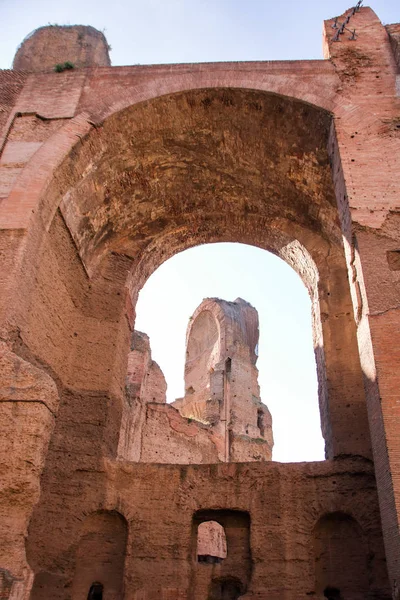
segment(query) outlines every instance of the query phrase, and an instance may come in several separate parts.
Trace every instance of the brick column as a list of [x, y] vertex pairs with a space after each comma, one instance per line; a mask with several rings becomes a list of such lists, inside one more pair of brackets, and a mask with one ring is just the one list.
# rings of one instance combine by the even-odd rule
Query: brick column
[[[368, 412], [389, 574], [392, 586], [400, 580], [400, 541], [398, 519], [400, 504], [400, 280], [399, 272], [400, 240], [399, 182], [400, 162], [400, 102], [396, 94], [396, 76], [397, 68], [387, 32], [371, 9], [365, 8], [351, 16], [348, 28], [356, 30], [357, 38], [351, 41], [349, 31], [340, 36], [340, 41], [334, 41], [333, 20], [325, 23], [326, 56], [334, 63], [338, 77], [335, 116], [337, 146], [332, 148], [332, 160], [337, 198], [341, 215], [361, 363], [367, 397]], [[350, 15], [349, 11], [337, 20], [339, 25]]]

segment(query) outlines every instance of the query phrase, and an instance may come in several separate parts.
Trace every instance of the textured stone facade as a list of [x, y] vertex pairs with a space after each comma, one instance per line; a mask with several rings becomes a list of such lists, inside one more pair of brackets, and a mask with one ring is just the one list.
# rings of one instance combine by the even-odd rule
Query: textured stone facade
[[[106, 600], [206, 600], [228, 598], [295, 600], [303, 598], [387, 599], [398, 596], [400, 577], [400, 475], [399, 440], [400, 341], [399, 214], [400, 124], [398, 25], [383, 26], [370, 8], [363, 8], [350, 18], [358, 37], [351, 41], [346, 32], [334, 43], [333, 20], [325, 23], [325, 60], [154, 66], [113, 67], [88, 53], [83, 64], [56, 74], [51, 66], [80, 56], [79, 40], [52, 30], [43, 60], [40, 32], [23, 45], [14, 66], [27, 59], [24, 70], [0, 71], [0, 279], [1, 395], [0, 596], [14, 600], [82, 600], [99, 593]], [[278, 254], [298, 271], [310, 293], [313, 310], [313, 329], [322, 429], [326, 446], [326, 462], [286, 465], [269, 461], [214, 463], [209, 432], [163, 404], [164, 384], [142, 335], [142, 351], [131, 350], [137, 295], [149, 275], [171, 255], [197, 244], [220, 241], [247, 242]], [[194, 430], [200, 464], [143, 464], [138, 459], [136, 428], [144, 415], [131, 407], [142, 395], [154, 412], [154, 441], [163, 423]], [[227, 555], [221, 562], [202, 562], [197, 559], [197, 531], [203, 522], [216, 522], [225, 530]], [[247, 387], [256, 391], [252, 361], [221, 352], [212, 361], [214, 373], [231, 358], [231, 376], [247, 377]], [[101, 37], [99, 55], [106, 56], [106, 43]], [[170, 455], [173, 463], [182, 450], [178, 445]], [[209, 412], [206, 396], [196, 404]], [[188, 407], [192, 390], [187, 390], [183, 404]], [[255, 423], [246, 414], [240, 423]]]

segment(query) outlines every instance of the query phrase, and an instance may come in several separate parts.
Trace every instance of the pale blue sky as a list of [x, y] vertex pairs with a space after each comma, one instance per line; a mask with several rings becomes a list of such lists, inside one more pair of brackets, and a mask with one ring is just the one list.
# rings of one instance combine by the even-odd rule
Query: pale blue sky
[[[174, 257], [161, 266], [149, 280], [139, 296], [137, 328], [149, 334], [154, 356], [166, 375], [170, 400], [183, 394], [184, 345], [186, 325], [190, 316], [205, 296], [218, 296], [231, 301], [240, 296], [252, 303], [259, 311], [261, 336], [258, 362], [262, 397], [272, 412], [275, 441], [274, 459], [283, 461], [318, 460], [323, 459], [323, 446], [319, 425], [316, 377], [311, 335], [310, 303], [306, 290], [297, 275], [279, 259], [259, 249], [240, 245], [220, 244], [194, 248]], [[37, 27], [48, 24], [88, 24], [104, 31], [112, 48], [111, 58], [113, 65], [217, 61], [322, 59], [322, 20], [339, 15], [352, 5], [349, 0], [314, 1], [224, 0], [116, 0], [112, 3], [101, 0], [69, 0], [63, 3], [52, 0], [0, 0], [2, 35], [0, 39], [0, 68], [10, 68], [15, 50], [25, 36]], [[369, 3], [384, 23], [400, 22], [400, 0], [374, 0]]]
[[[57, 2], [53, 0], [0, 0], [0, 17], [2, 33], [0, 40], [0, 68], [9, 68], [16, 49], [25, 36], [37, 27], [48, 24], [89, 24], [104, 31], [112, 48], [111, 57], [113, 65], [189, 62], [261, 60], [314, 59], [322, 58], [321, 30], [323, 20], [342, 14], [352, 3], [348, 0], [285, 0], [278, 2], [267, 0], [166, 0], [69, 0], [65, 2]], [[400, 5], [398, 0], [372, 0], [369, 4], [385, 24], [400, 21]]]
[[308, 293], [298, 275], [282, 260], [263, 250], [251, 246], [224, 243], [200, 246], [178, 254], [162, 265], [149, 279], [140, 294], [138, 305], [136, 327], [150, 336], [153, 357], [160, 365], [167, 378], [169, 401], [183, 395], [183, 374], [185, 355], [185, 337], [188, 320], [204, 297], [220, 297], [231, 301], [241, 296], [258, 309], [260, 324], [259, 358], [257, 362], [262, 399], [272, 412], [275, 443], [273, 458], [280, 461], [319, 460], [324, 459], [323, 442], [320, 430], [316, 375], [311, 326], [311, 305]]

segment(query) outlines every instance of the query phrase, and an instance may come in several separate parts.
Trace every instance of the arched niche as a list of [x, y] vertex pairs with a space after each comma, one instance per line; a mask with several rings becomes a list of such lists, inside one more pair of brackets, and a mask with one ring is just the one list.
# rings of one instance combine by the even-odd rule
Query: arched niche
[[368, 571], [368, 548], [366, 540], [359, 524], [352, 516], [341, 512], [336, 512], [327, 514], [320, 518], [314, 529], [313, 536], [315, 567], [316, 592], [322, 597], [331, 600], [344, 600], [348, 598], [354, 600], [362, 600], [366, 598], [369, 590]]
[[238, 578], [234, 577], [227, 577], [221, 578], [214, 579], [210, 587], [210, 591], [207, 600], [236, 600], [243, 595], [243, 586], [241, 582]]
[[[130, 298], [128, 316], [132, 326], [138, 292], [151, 273], [164, 261], [177, 252], [201, 243], [227, 241], [250, 243], [278, 254], [298, 271], [310, 292], [314, 309], [314, 342], [318, 374], [321, 420], [327, 455], [358, 454], [370, 456], [370, 445], [362, 380], [342, 239], [328, 155], [328, 143], [333, 134], [331, 114], [325, 110], [291, 98], [253, 90], [231, 89], [201, 89], [161, 97], [135, 105], [113, 114], [74, 145], [52, 177], [39, 202], [40, 223], [33, 217], [42, 236], [51, 238], [55, 212], [59, 228], [66, 227], [88, 278], [72, 293], [74, 337], [65, 341], [64, 350], [69, 361], [58, 360], [69, 382], [77, 382], [76, 365], [83, 366], [84, 382], [102, 380], [102, 389], [111, 388], [120, 393], [124, 371], [116, 358], [104, 369], [105, 348], [112, 348], [112, 358], [127, 355], [128, 334], [122, 334], [115, 325], [125, 307], [122, 298], [126, 284]], [[22, 301], [26, 343], [57, 371], [53, 356], [41, 332], [34, 332], [30, 325], [29, 307]], [[110, 334], [97, 345], [100, 330], [85, 328], [83, 315], [110, 321]], [[47, 289], [47, 307], [39, 297], [40, 310], [61, 302], [54, 295], [54, 278], [48, 278], [39, 289]], [[33, 286], [37, 267], [29, 264], [27, 251], [28, 285]], [[119, 397], [112, 426], [116, 429], [124, 398]], [[32, 249], [37, 251], [38, 237], [32, 239]], [[117, 447], [114, 440], [108, 446]]]
[[88, 595], [87, 600], [103, 600], [104, 589], [104, 585], [102, 583], [98, 582], [94, 582], [90, 587]]
[[119, 600], [123, 595], [123, 583], [128, 526], [124, 517], [115, 511], [101, 511], [88, 516], [84, 521], [75, 557], [75, 570], [72, 589], [72, 600]]

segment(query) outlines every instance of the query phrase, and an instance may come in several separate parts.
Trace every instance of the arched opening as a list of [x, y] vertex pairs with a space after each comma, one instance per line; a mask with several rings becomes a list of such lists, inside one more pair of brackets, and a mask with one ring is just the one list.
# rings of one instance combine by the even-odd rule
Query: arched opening
[[[110, 334], [123, 304], [121, 294], [126, 280], [130, 297], [129, 317], [133, 325], [138, 294], [148, 277], [167, 259], [184, 250], [203, 243], [234, 242], [248, 243], [273, 252], [292, 265], [301, 276], [312, 296], [314, 343], [319, 384], [319, 401], [323, 436], [328, 457], [343, 454], [369, 455], [370, 447], [362, 379], [342, 239], [329, 161], [328, 146], [331, 133], [331, 116], [327, 111], [293, 99], [256, 91], [233, 89], [193, 90], [165, 96], [130, 107], [107, 118], [100, 128], [88, 135], [64, 161], [43, 200], [44, 212], [52, 219], [54, 198], [61, 198], [60, 211], [86, 271], [91, 276], [90, 293], [80, 289], [75, 305], [87, 318], [92, 310], [95, 319], [109, 316]], [[26, 341], [55, 371], [64, 370], [67, 380], [78, 383], [74, 361], [91, 361], [87, 370], [93, 372], [93, 382], [103, 380], [102, 389], [118, 389], [116, 381], [124, 378], [123, 363], [111, 358], [111, 367], [100, 364], [108, 359], [104, 350], [95, 358], [102, 334], [94, 328], [77, 331], [65, 350], [70, 360], [55, 355], [27, 323]], [[127, 347], [128, 338], [118, 334], [118, 353], [119, 357]], [[89, 352], [81, 346], [91, 334]], [[110, 415], [110, 422], [126, 418], [116, 414]], [[115, 437], [104, 442], [116, 449]], [[81, 368], [84, 386], [88, 379]], [[111, 357], [117, 355], [109, 346]]]
[[342, 598], [340, 590], [336, 588], [332, 587], [326, 587], [324, 591], [324, 597], [328, 600], [342, 600]]
[[217, 579], [213, 581], [211, 586], [210, 593], [207, 600], [237, 600], [242, 594], [242, 586], [241, 581], [234, 577], [227, 577], [225, 578]]
[[225, 531], [223, 527], [215, 521], [206, 521], [199, 524], [197, 535], [197, 560], [204, 563], [211, 564], [219, 563], [227, 557], [227, 547]]
[[84, 521], [76, 553], [74, 578], [72, 592], [72, 598], [77, 600], [83, 598], [90, 600], [103, 600], [103, 598], [120, 598], [123, 591], [123, 579], [127, 537], [127, 522], [120, 514], [114, 511], [101, 511], [88, 516]]
[[[313, 331], [313, 306], [309, 292], [295, 271], [282, 260], [270, 253], [256, 247], [242, 244], [221, 243], [202, 245], [175, 255], [154, 272], [140, 292], [136, 312], [136, 329], [148, 333], [153, 358], [161, 368], [167, 383], [167, 402], [172, 402], [184, 395], [184, 372], [185, 332], [189, 322], [190, 332], [188, 352], [194, 359], [186, 363], [185, 379], [190, 382], [193, 396], [197, 390], [205, 390], [206, 384], [200, 380], [193, 382], [187, 378], [207, 374], [208, 370], [215, 367], [215, 357], [218, 353], [215, 343], [217, 337], [216, 322], [209, 312], [202, 312], [193, 324], [190, 316], [205, 296], [233, 300], [240, 296], [257, 309], [259, 320], [259, 336], [257, 366], [261, 400], [268, 408], [272, 416], [274, 443], [272, 459], [282, 462], [293, 462], [324, 459], [324, 444], [321, 432], [320, 413], [318, 401], [318, 382], [314, 351], [319, 349], [318, 338]], [[259, 408], [255, 423], [262, 437], [268, 424], [263, 411]], [[193, 357], [200, 351], [195, 331], [201, 331], [204, 350], [202, 355], [207, 368]], [[188, 365], [196, 369], [195, 374], [188, 370]], [[206, 319], [210, 326], [202, 327]], [[321, 384], [325, 385], [321, 372]]]
[[258, 410], [257, 413], [257, 425], [260, 431], [261, 435], [264, 435], [265, 428], [264, 421], [264, 414], [262, 410]]
[[103, 600], [103, 584], [99, 583], [100, 582], [96, 582], [91, 585], [88, 595], [87, 600]]
[[365, 598], [369, 590], [367, 565], [368, 549], [360, 526], [354, 518], [347, 514], [339, 512], [334, 512], [321, 517], [314, 529], [314, 551], [315, 563], [316, 591], [330, 600], [361, 600]]
[[[18, 298], [15, 320], [20, 328], [16, 337], [26, 355], [33, 356], [57, 377], [61, 403], [46, 460], [40, 499], [31, 523], [30, 547], [36, 573], [46, 570], [46, 559], [40, 555], [41, 540], [48, 535], [46, 515], [50, 514], [77, 539], [79, 526], [76, 503], [82, 503], [81, 511], [103, 505], [105, 481], [101, 466], [104, 459], [118, 456], [118, 441], [131, 406], [125, 388], [126, 368], [138, 294], [151, 274], [170, 257], [199, 244], [218, 242], [248, 243], [278, 255], [295, 268], [310, 291], [313, 303], [316, 361], [320, 385], [319, 404], [327, 457], [354, 455], [369, 456], [370, 447], [361, 370], [339, 219], [329, 161], [328, 144], [333, 133], [330, 113], [296, 100], [262, 92], [233, 89], [204, 89], [165, 96], [133, 106], [111, 116], [80, 141], [70, 133], [65, 143], [73, 147], [61, 165], [57, 168], [31, 217], [33, 230], [19, 265]], [[56, 539], [56, 528], [53, 537], [59, 556], [72, 555], [65, 539]], [[88, 473], [94, 473], [93, 496], [82, 498], [81, 490], [87, 485]], [[85, 598], [94, 580], [106, 584], [100, 574], [91, 573], [82, 592]], [[68, 498], [68, 510], [56, 503], [55, 497]]]

